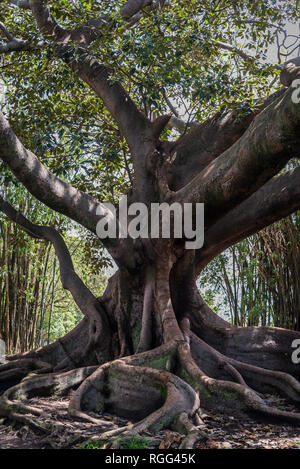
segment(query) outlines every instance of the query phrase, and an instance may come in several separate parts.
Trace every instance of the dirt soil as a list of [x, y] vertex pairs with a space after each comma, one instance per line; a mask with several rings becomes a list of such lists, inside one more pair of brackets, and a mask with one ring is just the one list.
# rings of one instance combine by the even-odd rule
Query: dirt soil
[[[129, 422], [108, 414], [103, 415], [101, 425], [76, 421], [70, 418], [67, 411], [69, 398], [35, 398], [26, 402], [45, 410], [40, 418], [45, 423], [54, 421], [58, 426], [56, 431], [49, 436], [36, 433], [27, 427], [18, 425], [14, 426], [8, 425], [5, 420], [0, 419], [0, 449], [46, 449], [77, 448], [83, 445], [82, 440], [88, 441], [92, 436], [100, 435], [105, 431], [129, 424]], [[208, 441], [200, 441], [195, 444], [195, 448], [202, 449], [300, 449], [300, 429], [284, 423], [276, 422], [271, 423], [249, 417], [239, 418], [229, 415], [215, 414], [206, 410], [201, 416], [209, 436]], [[158, 449], [178, 448], [183, 436], [175, 432], [166, 430], [155, 434], [145, 434], [144, 436], [147, 440], [149, 449]], [[281, 398], [270, 396], [266, 398], [273, 404], [283, 409], [293, 410], [293, 406]]]

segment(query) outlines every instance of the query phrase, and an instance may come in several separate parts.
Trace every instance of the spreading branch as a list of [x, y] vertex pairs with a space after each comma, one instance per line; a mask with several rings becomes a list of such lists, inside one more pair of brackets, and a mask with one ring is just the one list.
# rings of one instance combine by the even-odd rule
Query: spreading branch
[[297, 168], [275, 178], [268, 182], [249, 198], [215, 223], [212, 227], [208, 229], [205, 235], [205, 243], [202, 249], [197, 251], [195, 261], [197, 275], [215, 257], [229, 247], [258, 232], [262, 229], [300, 209], [300, 167]]
[[296, 58], [294, 61], [289, 61], [283, 68], [280, 75], [280, 80], [283, 85], [287, 87], [291, 86], [295, 79], [296, 80], [300, 75], [300, 56], [298, 61]]
[[[107, 327], [104, 311], [99, 302], [76, 273], [73, 264], [70, 254], [65, 242], [60, 234], [52, 227], [38, 225], [31, 222], [25, 217], [17, 211], [0, 195], [0, 209], [8, 218], [16, 223], [33, 238], [46, 240], [52, 243], [59, 261], [61, 280], [64, 289], [69, 290], [82, 313], [97, 323], [101, 322], [101, 327]], [[107, 328], [108, 337], [109, 335], [109, 329]]]
[[255, 117], [257, 115], [284, 93], [283, 89], [265, 98], [257, 101], [254, 108], [250, 111], [242, 114], [239, 110], [228, 111], [228, 112], [221, 111], [204, 122], [195, 126], [188, 132], [178, 139], [172, 150], [174, 156], [172, 165], [170, 169], [170, 174], [169, 183], [173, 190], [178, 190], [191, 181], [193, 177], [205, 168], [209, 164], [234, 144], [245, 132]]
[[0, 44], [0, 53], [20, 52], [21, 51], [31, 50], [32, 48], [28, 41], [26, 41], [19, 39], [15, 38], [10, 41], [1, 43]]
[[241, 138], [230, 148], [223, 153], [198, 174], [193, 180], [182, 189], [176, 192], [172, 198], [177, 201], [206, 203], [206, 220], [216, 219], [250, 196], [283, 168], [289, 159], [299, 156], [299, 139], [300, 107], [292, 101], [294, 91], [292, 87], [279, 97], [256, 117]]
[[16, 176], [33, 195], [44, 204], [76, 221], [89, 230], [95, 233], [97, 222], [100, 216], [96, 213], [99, 206], [104, 210], [104, 215], [108, 213], [108, 209], [93, 198], [61, 180], [48, 170], [31, 151], [27, 150], [16, 136], [1, 112], [0, 115], [0, 157], [9, 167]]
[[[60, 266], [60, 275], [63, 288], [67, 289], [71, 294], [80, 311], [89, 319], [90, 335], [86, 349], [87, 353], [93, 346], [97, 348], [96, 354], [103, 358], [103, 354], [107, 360], [109, 357], [110, 343], [111, 335], [108, 320], [104, 309], [98, 300], [87, 287], [77, 274], [74, 269], [73, 263], [67, 246], [61, 235], [52, 227], [38, 225], [31, 222], [25, 217], [17, 211], [6, 201], [0, 196], [0, 209], [8, 218], [16, 223], [33, 238], [47, 240], [53, 244]], [[65, 367], [70, 359], [73, 364], [76, 364], [76, 358], [69, 355], [57, 367]]]
[[[15, 175], [19, 181], [23, 183], [30, 193], [43, 203], [54, 210], [63, 214], [70, 218], [94, 233], [96, 232], [96, 226], [101, 214], [104, 216], [113, 216], [107, 207], [92, 197], [71, 186], [60, 179], [47, 169], [31, 151], [27, 150], [16, 136], [1, 112], [0, 114], [0, 157], [8, 166]], [[128, 244], [125, 248], [126, 240], [122, 240], [123, 244], [118, 239], [107, 239], [102, 241], [117, 262], [122, 262], [126, 252], [130, 252]], [[132, 258], [129, 264], [132, 265]]]
[[5, 36], [7, 40], [7, 42], [1, 42], [0, 45], [0, 53], [8, 53], [12, 52], [28, 50], [31, 47], [28, 41], [23, 40], [15, 37], [13, 35], [5, 26], [1, 21], [0, 23], [0, 30]]

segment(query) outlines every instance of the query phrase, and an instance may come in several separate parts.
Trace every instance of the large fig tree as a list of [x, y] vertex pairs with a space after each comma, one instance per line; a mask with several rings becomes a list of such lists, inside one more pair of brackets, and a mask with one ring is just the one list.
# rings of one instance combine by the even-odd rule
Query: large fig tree
[[[295, 85], [300, 77], [299, 59], [294, 59], [282, 67], [268, 65], [268, 44], [281, 34], [286, 38], [285, 26], [297, 13], [297, 6], [287, 2], [245, 1], [167, 1], [137, 0], [106, 2], [46, 2], [41, 0], [1, 2], [2, 68], [10, 96], [0, 117], [0, 156], [5, 166], [39, 201], [95, 234], [101, 214], [112, 215], [102, 199], [104, 179], [98, 149], [105, 146], [105, 135], [116, 139], [119, 153], [123, 153], [128, 203], [143, 202], [148, 208], [153, 203], [205, 204], [205, 241], [202, 249], [187, 249], [185, 238], [105, 238], [103, 244], [118, 267], [101, 298], [97, 298], [76, 274], [65, 240], [54, 227], [36, 225], [0, 196], [0, 209], [33, 237], [53, 244], [59, 262], [62, 286], [69, 290], [84, 318], [73, 331], [53, 344], [8, 359], [0, 368], [1, 414], [13, 419], [33, 423], [40, 410], [27, 405], [24, 400], [40, 393], [63, 393], [72, 388], [77, 389], [70, 399], [69, 412], [73, 417], [96, 421], [95, 413], [107, 410], [136, 421], [133, 425], [107, 434], [138, 432], [173, 427], [188, 434], [187, 446], [198, 438], [200, 407], [239, 412], [250, 411], [298, 423], [300, 414], [272, 408], [264, 401], [264, 393], [278, 392], [300, 403], [300, 366], [291, 358], [300, 333], [272, 327], [234, 327], [213, 312], [201, 297], [195, 282], [203, 268], [225, 249], [300, 208], [300, 168], [289, 170], [288, 161], [299, 156], [300, 105]], [[28, 146], [31, 131], [43, 136], [56, 119], [55, 106], [47, 110], [47, 98], [51, 91], [39, 88], [44, 79], [44, 70], [57, 105], [65, 99], [66, 114], [72, 93], [85, 104], [72, 109], [75, 121], [80, 113], [79, 135], [85, 127], [98, 142], [92, 158], [98, 170], [97, 177], [85, 185], [82, 181], [84, 171], [72, 183], [55, 171], [63, 150], [45, 159], [36, 144], [36, 156]], [[32, 82], [32, 69], [35, 74], [37, 96], [32, 97], [32, 111], [22, 102]], [[282, 87], [271, 93], [281, 67]], [[41, 129], [34, 109], [44, 106]], [[52, 133], [52, 138], [62, 137], [59, 125]], [[13, 89], [24, 90], [15, 99]], [[12, 110], [19, 105], [22, 112], [14, 114]], [[31, 371], [34, 375], [18, 384]], [[97, 118], [102, 119], [101, 127], [96, 125]], [[73, 124], [66, 117], [65, 126]], [[54, 91], [60, 85], [62, 94]]]

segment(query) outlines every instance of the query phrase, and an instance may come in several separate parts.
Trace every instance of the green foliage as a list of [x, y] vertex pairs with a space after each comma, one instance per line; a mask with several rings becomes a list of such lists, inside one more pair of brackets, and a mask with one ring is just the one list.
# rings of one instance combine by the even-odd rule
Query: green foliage
[[[151, 117], [158, 113], [169, 111], [164, 96], [164, 91], [179, 108], [185, 107], [190, 118], [202, 120], [223, 106], [233, 107], [243, 101], [245, 109], [253, 104], [253, 98], [265, 91], [271, 81], [267, 55], [275, 40], [274, 31], [269, 25], [273, 23], [283, 28], [287, 21], [297, 22], [297, 6], [288, 1], [268, 0], [262, 1], [210, 0], [203, 1], [195, 0], [174, 2], [170, 8], [163, 8], [144, 15], [137, 28], [125, 29], [124, 22], [118, 14], [122, 1], [65, 2], [61, 0], [56, 2], [49, 2], [53, 15], [63, 26], [73, 28], [81, 25], [89, 19], [101, 16], [107, 18], [98, 40], [94, 42], [91, 52], [98, 60], [114, 67], [114, 74], [110, 79], [121, 81], [141, 107]], [[35, 140], [35, 149], [57, 173], [70, 176], [80, 185], [89, 173], [93, 181], [101, 176], [99, 169], [110, 168], [110, 180], [116, 170], [121, 178], [124, 168], [123, 143], [118, 132], [99, 99], [94, 96], [90, 89], [73, 75], [54, 52], [51, 44], [46, 42], [41, 51], [24, 53], [16, 61], [14, 57], [4, 57], [3, 79], [7, 88], [7, 102], [10, 119], [15, 123], [17, 133], [24, 137], [25, 142]], [[10, 6], [8, 1], [3, 1], [0, 7], [8, 27], [16, 36], [35, 41], [39, 36], [30, 12]], [[215, 46], [217, 40], [241, 47], [244, 52], [253, 56], [254, 61], [247, 61]], [[110, 190], [122, 182], [115, 176], [114, 185], [108, 184]], [[129, 183], [126, 174], [123, 183]]]
[[146, 449], [149, 447], [150, 441], [145, 438], [140, 436], [141, 435], [135, 434], [137, 435], [134, 435], [129, 439], [120, 438], [120, 448], [125, 449]]
[[161, 385], [154, 385], [156, 389], [157, 388], [159, 390], [164, 400], [166, 400], [167, 396], [167, 391], [166, 387], [165, 387]]
[[[120, 448], [123, 449], [146, 449], [150, 446], [150, 441], [145, 438], [140, 436], [141, 435], [135, 434], [137, 435], [133, 435], [130, 439], [126, 439], [121, 437], [119, 440], [120, 442]], [[90, 440], [87, 441], [77, 446], [77, 449], [98, 450], [102, 448], [105, 442], [101, 441], [96, 441], [94, 442]]]

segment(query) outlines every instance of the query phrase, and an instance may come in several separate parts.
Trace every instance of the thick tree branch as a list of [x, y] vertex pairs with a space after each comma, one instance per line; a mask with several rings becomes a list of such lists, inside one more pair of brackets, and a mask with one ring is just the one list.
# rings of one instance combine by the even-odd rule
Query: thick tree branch
[[[92, 232], [96, 233], [96, 227], [101, 215], [112, 215], [105, 205], [61, 180], [48, 170], [39, 160], [35, 155], [24, 147], [12, 130], [8, 122], [0, 112], [0, 157], [9, 167], [16, 176], [19, 181], [23, 183], [30, 193], [43, 203], [54, 210], [63, 214], [77, 222]], [[111, 239], [102, 240], [116, 262], [126, 261], [122, 256], [128, 257], [129, 265], [133, 264], [132, 254], [125, 240]]]
[[300, 208], [300, 167], [299, 167], [275, 178], [268, 182], [250, 197], [231, 211], [224, 217], [217, 221], [212, 227], [208, 229], [205, 235], [205, 242], [203, 248], [197, 252], [195, 261], [197, 275], [215, 257], [229, 247], [281, 219], [289, 215]]
[[81, 192], [58, 178], [43, 165], [34, 154], [25, 148], [12, 130], [8, 122], [0, 112], [0, 157], [6, 163], [16, 176], [36, 198], [51, 208], [71, 218], [92, 232], [96, 232], [96, 224], [100, 217], [96, 215], [97, 207], [102, 206], [105, 215], [108, 210], [97, 201], [91, 197]]
[[173, 199], [177, 201], [206, 203], [206, 218], [208, 222], [217, 218], [247, 198], [282, 169], [289, 159], [299, 156], [300, 128], [300, 106], [293, 102], [294, 89], [292, 88], [287, 91], [257, 116], [243, 135], [235, 144], [212, 162], [206, 168], [181, 190], [174, 194]]
[[2, 22], [0, 22], [0, 29], [7, 39], [7, 42], [4, 42], [0, 43], [0, 53], [8, 53], [18, 51], [22, 51], [27, 50], [31, 48], [29, 41], [22, 40], [15, 37], [8, 30]]
[[[103, 15], [96, 18], [92, 18], [81, 26], [72, 30], [64, 30], [68, 35], [69, 40], [77, 42], [86, 47], [101, 36], [104, 28], [108, 28], [115, 27], [116, 19], [108, 15]], [[129, 28], [136, 24], [143, 17], [143, 11], [146, 7], [151, 10], [155, 10], [164, 6], [169, 3], [165, 0], [128, 0], [120, 11], [119, 18], [126, 21], [126, 27]], [[32, 0], [29, 7], [34, 11], [39, 14], [40, 18], [44, 15], [44, 18], [51, 28], [55, 24], [57, 29], [57, 33], [61, 32], [60, 26], [46, 13], [47, 7], [43, 6], [44, 2], [40, 0], [36, 1]], [[13, 4], [21, 3], [23, 8], [28, 8], [29, 2], [16, 2]], [[47, 33], [48, 25], [43, 32]], [[50, 35], [52, 35], [50, 28], [49, 30]]]
[[196, 126], [189, 132], [179, 138], [172, 150], [174, 156], [172, 164], [169, 171], [169, 185], [172, 190], [179, 190], [216, 158], [233, 145], [245, 132], [255, 117], [285, 92], [284, 88], [276, 92], [264, 99], [258, 100], [254, 109], [246, 113], [242, 113], [238, 110], [226, 112], [219, 112], [214, 116], [206, 121]]
[[93, 325], [97, 330], [98, 337], [105, 332], [104, 336], [109, 340], [110, 332], [105, 312], [98, 300], [91, 292], [80, 278], [75, 272], [72, 260], [68, 249], [61, 235], [53, 227], [41, 226], [37, 225], [31, 222], [16, 210], [0, 196], [0, 210], [10, 219], [16, 223], [30, 235], [35, 238], [50, 241], [53, 245], [59, 261], [62, 287], [70, 291], [75, 302], [83, 314], [89, 318]]
[[30, 2], [30, 0], [10, 0], [9, 2], [14, 5], [17, 6], [22, 9], [31, 9]]
[[84, 48], [77, 51], [79, 58], [75, 60], [74, 56], [76, 51], [68, 44], [72, 38], [71, 33], [63, 28], [53, 19], [48, 8], [42, 0], [32, 0], [31, 4], [31, 8], [39, 29], [44, 36], [55, 41], [58, 51], [72, 70], [76, 72], [78, 76], [86, 82], [103, 101], [109, 111], [118, 124], [120, 130], [126, 139], [130, 147], [136, 153], [141, 144], [139, 142], [143, 141], [143, 134], [146, 141], [150, 136], [152, 132], [150, 120], [140, 111], [119, 82], [113, 80], [113, 70], [92, 59]]
[[217, 41], [214, 43], [218, 48], [232, 52], [237, 55], [244, 59], [246, 61], [254, 61], [257, 59], [247, 54], [237, 47], [234, 46], [230, 44], [219, 41]]
[[19, 52], [29, 50], [33, 49], [32, 48], [28, 41], [20, 40], [22, 39], [13, 38], [11, 41], [5, 42], [0, 43], [0, 53], [4, 53]]

